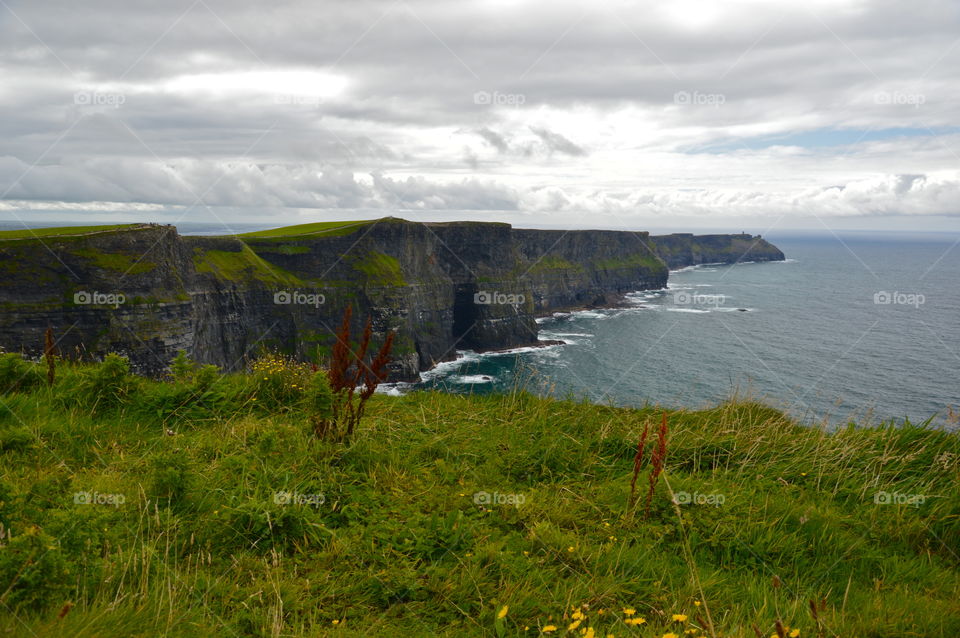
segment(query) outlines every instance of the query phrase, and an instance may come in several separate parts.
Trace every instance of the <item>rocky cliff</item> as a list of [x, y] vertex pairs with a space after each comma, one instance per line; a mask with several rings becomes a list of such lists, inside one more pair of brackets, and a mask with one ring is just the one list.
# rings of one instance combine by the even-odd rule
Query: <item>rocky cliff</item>
[[113, 350], [128, 355], [138, 372], [160, 374], [180, 348], [198, 360], [234, 370], [263, 348], [280, 350], [305, 359], [327, 356], [345, 306], [353, 305], [357, 331], [369, 316], [378, 335], [396, 330], [395, 378], [414, 379], [419, 371], [454, 356], [457, 349], [493, 349], [538, 343], [535, 317], [555, 311], [616, 304], [626, 292], [665, 287], [669, 269], [701, 263], [773, 260], [784, 259], [780, 251], [762, 239], [748, 235], [673, 235], [652, 237], [646, 232], [524, 230], [506, 224], [465, 222], [425, 224], [390, 218], [375, 221], [313, 224], [235, 236], [215, 237], [180, 236], [172, 226], [142, 225], [48, 232], [39, 238], [25, 232], [0, 234], [0, 347], [39, 355], [45, 328], [52, 327], [63, 355], [98, 356]]

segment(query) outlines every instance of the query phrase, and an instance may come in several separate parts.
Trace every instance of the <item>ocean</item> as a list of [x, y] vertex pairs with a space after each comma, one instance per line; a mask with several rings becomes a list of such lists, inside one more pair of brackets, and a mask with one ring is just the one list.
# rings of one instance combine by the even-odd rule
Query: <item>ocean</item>
[[579, 311], [540, 319], [541, 338], [564, 340], [566, 345], [487, 354], [462, 352], [459, 361], [446, 363], [423, 375], [423, 383], [396, 389], [435, 388], [461, 393], [506, 391], [521, 385], [534, 392], [624, 406], [651, 404], [693, 408], [713, 405], [735, 395], [753, 397], [785, 410], [805, 423], [835, 425], [849, 422], [924, 421], [955, 430], [960, 412], [960, 251], [953, 237], [844, 234], [767, 236], [787, 254], [787, 262], [700, 266], [671, 273], [667, 289], [630, 295], [628, 308]]
[[[929, 421], [937, 427], [957, 429], [960, 411], [960, 237], [931, 234], [856, 233], [847, 231], [839, 234], [768, 233], [766, 237], [786, 253], [786, 262], [707, 265], [671, 272], [668, 289], [628, 294], [629, 307], [578, 311], [539, 319], [542, 339], [562, 340], [566, 345], [492, 353], [459, 352], [460, 358], [424, 373], [418, 384], [393, 384], [386, 389], [394, 393], [428, 388], [460, 393], [503, 392], [521, 386], [532, 392], [622, 406], [655, 405], [695, 408], [712, 405], [738, 394], [762, 400], [809, 424], [875, 423], [881, 421]], [[225, 234], [221, 224], [179, 223], [182, 234]], [[234, 224], [235, 233], [268, 228], [270, 224]], [[0, 222], [0, 229], [22, 229], [18, 222]], [[59, 222], [32, 226], [69, 225]]]

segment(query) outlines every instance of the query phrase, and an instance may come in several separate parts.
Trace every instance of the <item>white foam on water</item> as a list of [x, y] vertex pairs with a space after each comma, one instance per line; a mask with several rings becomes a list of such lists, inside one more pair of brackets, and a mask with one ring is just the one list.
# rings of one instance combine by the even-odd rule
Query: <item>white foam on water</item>
[[389, 396], [402, 396], [414, 388], [414, 384], [407, 382], [381, 383], [376, 389], [376, 393], [383, 394]]
[[496, 379], [489, 375], [484, 375], [478, 374], [476, 375], [456, 375], [448, 378], [447, 381], [459, 384], [476, 384], [491, 383]]
[[668, 311], [673, 312], [691, 313], [700, 314], [705, 314], [710, 312], [709, 310], [705, 310], [690, 308], [676, 308], [670, 307], [672, 308], [667, 308]]
[[420, 377], [421, 381], [428, 381], [439, 377], [448, 376], [463, 364], [466, 363], [479, 360], [482, 355], [473, 351], [468, 350], [456, 351], [457, 359], [439, 363], [429, 370], [420, 372]]
[[600, 312], [589, 310], [582, 310], [580, 311], [576, 311], [572, 313], [575, 317], [580, 318], [586, 318], [603, 319], [608, 318], [606, 314]]

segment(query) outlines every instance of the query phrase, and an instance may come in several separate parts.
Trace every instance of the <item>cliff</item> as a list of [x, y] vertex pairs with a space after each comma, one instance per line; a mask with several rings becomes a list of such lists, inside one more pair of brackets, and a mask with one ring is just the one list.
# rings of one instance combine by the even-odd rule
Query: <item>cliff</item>
[[626, 292], [665, 287], [669, 269], [700, 263], [781, 260], [784, 254], [764, 240], [746, 235], [673, 235], [652, 237], [646, 232], [525, 230], [505, 224], [465, 222], [427, 224], [388, 218], [375, 221], [310, 224], [236, 236], [212, 237], [179, 236], [173, 226], [145, 225], [44, 231], [42, 238], [21, 231], [0, 233], [0, 346], [8, 350], [40, 354], [45, 328], [52, 327], [63, 355], [98, 356], [113, 350], [128, 355], [138, 372], [161, 374], [179, 348], [200, 360], [233, 371], [262, 348], [277, 349], [305, 359], [327, 356], [345, 306], [353, 305], [357, 332], [368, 315], [378, 336], [396, 330], [395, 378], [414, 379], [419, 371], [455, 356], [456, 349], [495, 349], [538, 343], [536, 317], [558, 310], [614, 305]]

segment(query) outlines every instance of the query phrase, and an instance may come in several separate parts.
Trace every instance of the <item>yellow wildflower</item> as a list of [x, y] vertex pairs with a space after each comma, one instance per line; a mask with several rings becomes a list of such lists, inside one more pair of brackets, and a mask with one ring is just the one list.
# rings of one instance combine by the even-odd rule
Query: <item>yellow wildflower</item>
[[585, 618], [584, 614], [578, 609], [572, 613], [572, 618], [576, 620], [581, 620]]
[[673, 614], [672, 616], [672, 620], [678, 622], [686, 622], [688, 618], [687, 615], [683, 614]]
[[800, 630], [798, 629], [793, 629], [789, 634], [790, 638], [798, 638], [800, 635]]
[[543, 626], [542, 632], [545, 633], [551, 633], [556, 631], [557, 627], [554, 625], [548, 625], [544, 627]]
[[500, 619], [504, 618], [507, 615], [509, 607], [505, 604], [500, 610], [497, 615], [497, 618]]
[[592, 627], [588, 628], [585, 634], [584, 633], [584, 638], [595, 638], [595, 634], [594, 630]]
[[627, 616], [631, 616], [635, 614], [636, 610], [633, 608], [623, 608], [622, 610], [623, 614]]
[[575, 620], [575, 621], [571, 623], [568, 627], [567, 631], [571, 631], [576, 629], [581, 624], [582, 620]]
[[679, 638], [676, 634], [672, 633], [667, 633], [663, 634], [662, 638]]

